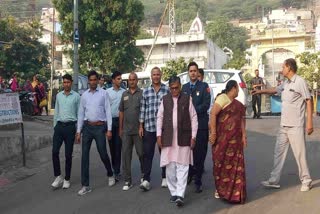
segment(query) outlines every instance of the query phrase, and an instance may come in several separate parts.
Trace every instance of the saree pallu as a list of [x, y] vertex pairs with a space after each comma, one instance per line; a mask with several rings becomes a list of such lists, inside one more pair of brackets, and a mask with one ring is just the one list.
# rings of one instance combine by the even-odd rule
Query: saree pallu
[[246, 199], [246, 184], [245, 171], [244, 156], [242, 138], [241, 123], [242, 119], [245, 115], [245, 107], [238, 100], [233, 100], [232, 103], [223, 109], [221, 111], [217, 117], [217, 139], [212, 149], [212, 155], [214, 164], [213, 171], [216, 189], [219, 194], [220, 198], [224, 199], [230, 202], [237, 203], [244, 203]]

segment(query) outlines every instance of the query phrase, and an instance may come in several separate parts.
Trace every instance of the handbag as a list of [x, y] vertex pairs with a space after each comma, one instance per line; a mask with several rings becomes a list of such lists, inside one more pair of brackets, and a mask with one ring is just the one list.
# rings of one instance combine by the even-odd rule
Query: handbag
[[43, 98], [40, 103], [39, 106], [41, 108], [47, 106], [48, 102], [46, 98]]

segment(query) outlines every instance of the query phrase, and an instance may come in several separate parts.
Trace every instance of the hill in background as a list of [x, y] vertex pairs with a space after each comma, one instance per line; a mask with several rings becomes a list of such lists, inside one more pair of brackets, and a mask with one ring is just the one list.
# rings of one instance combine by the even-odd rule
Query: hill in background
[[[267, 13], [273, 9], [281, 7], [287, 8], [292, 7], [299, 8], [306, 7], [310, 0], [175, 0], [176, 6], [176, 18], [178, 29], [181, 24], [186, 24], [193, 20], [197, 13], [199, 11], [200, 17], [203, 21], [212, 20], [216, 17], [224, 16], [230, 19], [247, 19], [261, 17], [265, 13]], [[162, 3], [158, 0], [141, 0], [145, 7], [145, 16], [146, 18], [144, 24], [147, 26], [156, 26], [159, 21], [165, 5], [166, 0]]]
[[[298, 8], [302, 7], [306, 7], [311, 0], [175, 0], [176, 6], [176, 19], [178, 32], [184, 25], [186, 29], [199, 11], [200, 17], [203, 21], [212, 20], [216, 17], [221, 16], [225, 16], [230, 19], [247, 19], [261, 17], [263, 13], [268, 13], [270, 10], [281, 7], [294, 7]], [[51, 0], [24, 0], [23, 2], [20, 0], [10, 0], [1, 2], [0, 3], [0, 17], [4, 17], [8, 14], [18, 18], [25, 19], [34, 16], [40, 16], [41, 7], [51, 7]], [[167, 0], [162, 0], [163, 3], [160, 3], [160, 0], [141, 0], [145, 7], [145, 20], [142, 24], [146, 27], [155, 26], [159, 24], [161, 16], [164, 10], [165, 4]]]

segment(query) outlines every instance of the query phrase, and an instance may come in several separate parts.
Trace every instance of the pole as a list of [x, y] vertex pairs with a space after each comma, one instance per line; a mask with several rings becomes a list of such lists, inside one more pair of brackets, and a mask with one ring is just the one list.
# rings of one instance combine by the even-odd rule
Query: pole
[[173, 0], [168, 0], [168, 4], [169, 4], [168, 8], [169, 14], [169, 25], [170, 29], [169, 46], [169, 59], [175, 59], [175, 55], [176, 39], [175, 35], [176, 31], [175, 14], [175, 1]]
[[78, 92], [78, 82], [79, 64], [79, 59], [78, 50], [79, 38], [78, 19], [78, 0], [74, 0], [74, 52], [73, 71], [73, 90], [77, 92]]
[[50, 106], [49, 104], [50, 109], [54, 108], [52, 104], [52, 98], [53, 82], [53, 77], [55, 68], [54, 63], [54, 59], [55, 55], [54, 57], [55, 46], [54, 42], [55, 34], [55, 8], [53, 8], [53, 12], [52, 33], [51, 51], [52, 49], [51, 56], [51, 67], [50, 84]]
[[168, 9], [168, 5], [167, 3], [164, 11], [161, 17], [160, 23], [156, 32], [152, 45], [148, 53], [144, 67], [143, 71], [146, 71], [147, 66], [149, 62], [151, 55], [157, 40], [158, 36], [164, 20], [166, 13]]
[[273, 80], [273, 87], [277, 86], [275, 84], [275, 78], [274, 63], [274, 37], [273, 24], [272, 27], [272, 66]]
[[27, 166], [26, 165], [26, 158], [25, 143], [24, 130], [24, 126], [22, 122], [21, 124], [22, 140], [21, 147], [22, 157], [23, 167]]

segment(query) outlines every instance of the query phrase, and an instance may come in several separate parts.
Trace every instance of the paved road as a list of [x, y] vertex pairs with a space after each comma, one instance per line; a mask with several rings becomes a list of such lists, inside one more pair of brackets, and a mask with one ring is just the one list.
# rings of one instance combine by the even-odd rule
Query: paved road
[[137, 160], [134, 156], [133, 177], [135, 183], [134, 188], [127, 192], [122, 191], [123, 181], [112, 187], [108, 187], [105, 172], [95, 147], [92, 148], [90, 167], [92, 192], [82, 197], [76, 195], [80, 187], [80, 149], [77, 145], [75, 149], [72, 179], [72, 187], [68, 190], [50, 190], [50, 184], [52, 180], [52, 170], [50, 148], [40, 150], [29, 155], [28, 168], [9, 167], [0, 174], [0, 214], [23, 213], [38, 214], [70, 214], [74, 213], [81, 214], [120, 213], [136, 214], [168, 213], [215, 213], [222, 214], [251, 213], [268, 214], [287, 213], [294, 214], [299, 213], [316, 214], [320, 213], [319, 209], [320, 187], [320, 146], [319, 142], [320, 132], [320, 119], [315, 118], [315, 132], [308, 140], [307, 146], [309, 167], [314, 181], [314, 188], [309, 192], [299, 192], [300, 184], [297, 173], [297, 167], [290, 150], [283, 173], [280, 190], [268, 190], [261, 187], [259, 182], [268, 177], [272, 164], [273, 151], [279, 120], [276, 116], [259, 120], [247, 119], [248, 140], [249, 145], [246, 151], [246, 163], [248, 202], [244, 205], [232, 205], [212, 197], [213, 189], [211, 151], [208, 152], [204, 178], [204, 192], [200, 194], [193, 193], [193, 186], [188, 186], [184, 208], [178, 208], [173, 204], [169, 204], [169, 191], [160, 187], [159, 155], [157, 154], [153, 165], [152, 182], [153, 189], [148, 192], [141, 192], [138, 187], [139, 173]]

